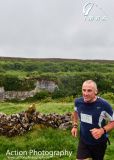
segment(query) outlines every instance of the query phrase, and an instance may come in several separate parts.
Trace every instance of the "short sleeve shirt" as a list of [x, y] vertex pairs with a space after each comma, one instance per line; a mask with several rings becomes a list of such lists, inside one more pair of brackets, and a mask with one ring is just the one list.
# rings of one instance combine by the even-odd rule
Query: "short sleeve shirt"
[[80, 122], [80, 135], [87, 144], [93, 144], [93, 145], [106, 140], [106, 135], [104, 134], [103, 133], [102, 137], [96, 140], [92, 135], [90, 130], [94, 128], [98, 128], [102, 127], [107, 124], [105, 123], [108, 121], [113, 121], [114, 119], [113, 111], [112, 108], [107, 101], [99, 97], [96, 98], [98, 99], [94, 102], [90, 103], [85, 103], [83, 99], [83, 97], [76, 99], [75, 100], [75, 110], [78, 114]]

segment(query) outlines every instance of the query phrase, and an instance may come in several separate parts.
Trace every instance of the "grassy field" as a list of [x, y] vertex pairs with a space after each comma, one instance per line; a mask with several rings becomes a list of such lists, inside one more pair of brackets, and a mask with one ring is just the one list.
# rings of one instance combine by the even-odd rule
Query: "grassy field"
[[[64, 130], [48, 128], [41, 126], [35, 125], [32, 130], [25, 134], [21, 136], [18, 136], [9, 138], [4, 136], [0, 136], [0, 160], [5, 160], [12, 159], [17, 160], [15, 159], [21, 160], [25, 159], [30, 160], [35, 159], [39, 159], [46, 160], [44, 159], [55, 160], [75, 160], [75, 155], [77, 147], [78, 139], [71, 136], [70, 130], [62, 131]], [[48, 113], [52, 113], [56, 112], [57, 113], [62, 114], [73, 111], [73, 103], [51, 102], [47, 103], [41, 102], [43, 103], [37, 102], [35, 102], [37, 111], [48, 114]], [[0, 105], [0, 112], [3, 112], [7, 114], [17, 113], [26, 110], [30, 105], [30, 103], [15, 103], [1, 102]], [[114, 149], [114, 140], [113, 136], [114, 132], [113, 130], [110, 134], [110, 139], [111, 143], [110, 147], [108, 144], [108, 148], [105, 156], [105, 160], [113, 160], [114, 158], [114, 153], [113, 155]]]
[[[35, 105], [37, 111], [47, 114], [52, 113], [65, 114], [63, 113], [73, 112], [73, 103], [57, 102], [50, 102], [46, 103], [42, 102], [36, 102]], [[9, 114], [21, 112], [27, 110], [28, 108], [32, 103], [15, 103], [1, 102], [0, 105], [0, 112], [5, 112], [3, 113]]]

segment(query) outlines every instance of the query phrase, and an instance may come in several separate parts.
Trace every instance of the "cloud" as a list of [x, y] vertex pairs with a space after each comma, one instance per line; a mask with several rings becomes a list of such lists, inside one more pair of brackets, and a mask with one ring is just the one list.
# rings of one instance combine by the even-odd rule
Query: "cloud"
[[89, 16], [94, 16], [94, 17], [106, 15], [108, 20], [104, 21], [100, 20], [100, 21], [85, 19], [83, 12], [84, 1], [68, 0], [33, 0], [3, 0], [5, 1], [0, 0], [0, 23], [1, 21], [0, 30], [0, 56], [30, 57], [39, 58], [41, 57], [46, 58], [70, 58], [95, 59], [93, 58], [102, 59], [114, 59], [113, 53], [114, 49], [114, 38], [113, 40], [114, 32], [114, 26], [113, 13], [114, 15], [113, 6], [113, 1], [108, 1], [102, 0], [99, 2], [98, 0], [94, 3], [98, 5], [94, 7], [91, 11]]

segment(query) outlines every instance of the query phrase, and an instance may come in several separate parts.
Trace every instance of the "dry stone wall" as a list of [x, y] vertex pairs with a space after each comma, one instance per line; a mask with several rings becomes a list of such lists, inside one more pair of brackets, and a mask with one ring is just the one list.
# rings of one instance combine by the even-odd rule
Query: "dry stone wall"
[[18, 135], [21, 135], [28, 131], [32, 129], [32, 128], [35, 124], [39, 125], [42, 124], [46, 126], [50, 126], [54, 128], [58, 128], [63, 129], [71, 128], [72, 125], [71, 120], [71, 113], [68, 113], [64, 115], [60, 115], [55, 113], [46, 115], [47, 114], [42, 114], [36, 111], [35, 105], [33, 103], [26, 111], [15, 114], [9, 115], [3, 114], [5, 113], [0, 113], [0, 135], [5, 135], [10, 137]]

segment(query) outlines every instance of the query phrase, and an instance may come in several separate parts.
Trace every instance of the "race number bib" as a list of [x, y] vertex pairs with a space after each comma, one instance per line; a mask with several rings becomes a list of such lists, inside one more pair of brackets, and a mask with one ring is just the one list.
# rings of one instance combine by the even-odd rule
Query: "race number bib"
[[90, 115], [81, 113], [81, 121], [87, 123], [92, 124], [92, 116]]

